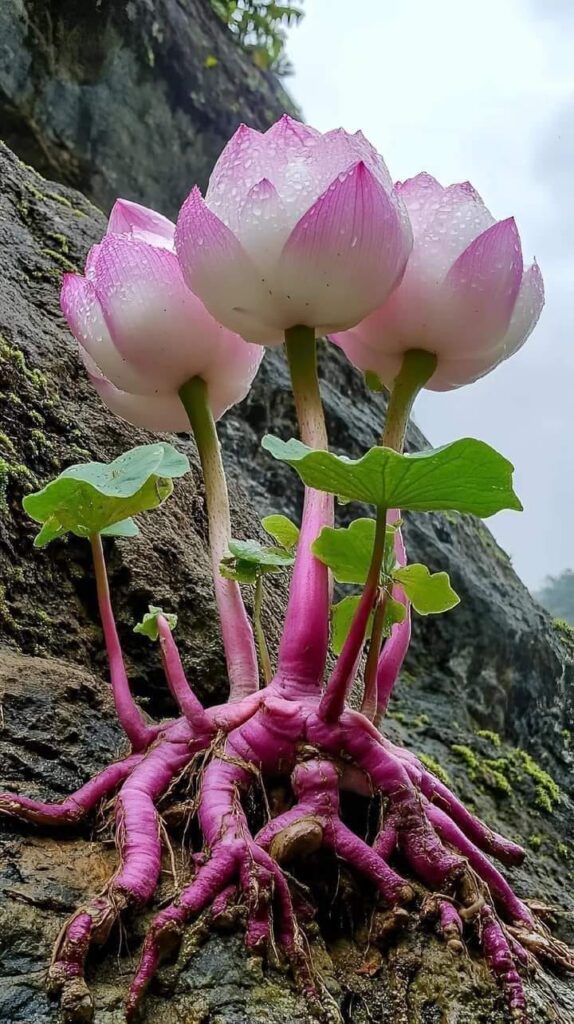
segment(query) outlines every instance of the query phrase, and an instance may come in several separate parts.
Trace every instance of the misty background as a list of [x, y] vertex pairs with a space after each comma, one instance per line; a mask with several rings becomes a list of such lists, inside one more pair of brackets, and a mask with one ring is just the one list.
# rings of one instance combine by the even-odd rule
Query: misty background
[[425, 0], [306, 0], [304, 20], [289, 32], [287, 52], [295, 73], [285, 83], [311, 124], [322, 130], [342, 126], [350, 131], [361, 128], [382, 153], [394, 179], [406, 179], [425, 169], [445, 184], [470, 179], [497, 219], [515, 215], [522, 238], [525, 265], [537, 258], [545, 279], [546, 305], [536, 330], [520, 352], [480, 382], [445, 395], [425, 391], [416, 404], [415, 419], [435, 446], [468, 434], [491, 443], [514, 463], [516, 488], [526, 511], [501, 513], [487, 522], [527, 585], [536, 590], [546, 576], [574, 566], [572, 439], [574, 419], [574, 255], [571, 248], [574, 228], [574, 6], [573, 0], [484, 0], [480, 6], [445, 0], [430, 4]]

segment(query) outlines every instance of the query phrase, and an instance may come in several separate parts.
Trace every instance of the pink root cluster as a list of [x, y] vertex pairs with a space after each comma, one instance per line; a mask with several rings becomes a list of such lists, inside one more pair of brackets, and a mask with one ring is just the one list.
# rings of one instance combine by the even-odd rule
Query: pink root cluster
[[[241, 911], [248, 948], [285, 957], [316, 1015], [336, 1019], [334, 1005], [313, 969], [304, 930], [312, 908], [290, 884], [292, 866], [324, 848], [372, 887], [391, 932], [413, 914], [432, 921], [454, 955], [463, 952], [466, 936], [473, 936], [505, 994], [510, 1017], [519, 1024], [528, 1022], [521, 972], [539, 957], [574, 970], [574, 953], [557, 941], [519, 898], [490, 858], [511, 866], [521, 862], [525, 852], [478, 820], [413, 754], [392, 744], [380, 731], [383, 715], [411, 636], [409, 618], [395, 626], [376, 663], [375, 686], [365, 685], [362, 712], [349, 709], [346, 699], [361, 660], [367, 615], [378, 598], [376, 581], [367, 589], [337, 665], [324, 686], [328, 638], [329, 577], [326, 568], [310, 555], [310, 542], [332, 518], [331, 498], [307, 490], [302, 530], [275, 677], [259, 690], [254, 649], [237, 586], [216, 590], [220, 617], [226, 620], [226, 651], [231, 687], [228, 703], [204, 709], [188, 682], [168, 622], [158, 616], [160, 646], [167, 682], [182, 717], [160, 725], [149, 725], [132, 697], [113, 616], [100, 539], [92, 539], [98, 596], [117, 715], [132, 746], [132, 754], [107, 769], [60, 804], [45, 804], [11, 793], [0, 795], [0, 812], [42, 826], [75, 826], [115, 793], [115, 833], [120, 865], [106, 887], [74, 915], [60, 934], [49, 970], [49, 988], [60, 996], [65, 1022], [89, 1022], [94, 1009], [83, 971], [91, 945], [104, 943], [125, 909], [149, 905], [160, 880], [165, 827], [157, 807], [184, 774], [196, 786], [192, 810], [202, 837], [202, 849], [191, 850], [192, 876], [170, 905], [161, 910], [151, 924], [127, 999], [127, 1020], [133, 1020], [163, 956], [176, 948], [186, 924], [202, 913], [211, 921], [235, 908]], [[340, 797], [345, 790], [378, 801], [381, 824], [373, 842], [351, 830], [341, 816]], [[245, 808], [249, 791], [267, 792], [279, 782], [287, 797], [258, 832], [252, 830]], [[404, 550], [399, 536], [397, 558], [404, 564]]]
[[[525, 997], [519, 971], [536, 954], [574, 968], [572, 954], [553, 939], [514, 892], [488, 856], [515, 865], [525, 856], [521, 848], [493, 832], [463, 807], [457, 798], [411, 754], [391, 744], [363, 714], [346, 709], [334, 723], [326, 720], [318, 687], [277, 676], [266, 689], [225, 705], [204, 709], [188, 686], [167, 622], [160, 620], [164, 661], [172, 692], [179, 702], [183, 717], [158, 728], [150, 728], [145, 748], [110, 767], [59, 805], [44, 804], [11, 794], [0, 797], [2, 813], [41, 825], [75, 825], [115, 792], [116, 837], [121, 864], [105, 890], [75, 914], [61, 934], [49, 971], [50, 989], [59, 993], [67, 1021], [89, 1020], [92, 1004], [83, 974], [90, 945], [103, 943], [126, 907], [143, 907], [151, 901], [161, 873], [162, 847], [158, 802], [202, 753], [196, 814], [204, 841], [189, 882], [151, 924], [127, 1001], [127, 1018], [132, 1021], [163, 956], [178, 943], [185, 925], [204, 911], [216, 918], [233, 904], [244, 908], [246, 943], [253, 950], [277, 949], [290, 963], [310, 1002], [321, 1012], [330, 1006], [312, 969], [301, 923], [305, 916], [291, 892], [283, 867], [325, 847], [372, 885], [381, 904], [400, 918], [420, 896], [420, 882], [432, 893], [424, 905], [453, 953], [462, 952], [465, 934], [473, 931], [493, 972], [504, 989], [513, 1020], [527, 1021]], [[382, 797], [381, 827], [372, 845], [349, 829], [340, 816], [341, 791]], [[271, 819], [253, 835], [243, 806], [250, 790], [283, 777], [292, 796], [291, 806]]]

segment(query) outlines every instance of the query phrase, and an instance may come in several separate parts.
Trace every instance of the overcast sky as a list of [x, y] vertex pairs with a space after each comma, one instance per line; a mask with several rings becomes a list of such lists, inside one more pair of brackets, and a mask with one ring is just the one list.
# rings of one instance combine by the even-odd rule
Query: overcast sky
[[427, 169], [444, 184], [470, 179], [496, 217], [516, 216], [527, 263], [536, 255], [546, 282], [546, 306], [535, 332], [520, 353], [477, 384], [444, 395], [426, 391], [417, 403], [416, 419], [434, 445], [472, 434], [494, 445], [516, 464], [516, 487], [525, 507], [524, 513], [501, 513], [488, 522], [527, 585], [536, 587], [546, 575], [574, 564], [574, 0], [482, 0], [481, 5], [445, 0], [306, 0], [304, 21], [290, 32], [288, 52], [296, 73], [286, 83], [310, 123], [322, 130], [340, 126], [352, 131], [360, 127], [382, 153], [394, 178], [403, 179]]

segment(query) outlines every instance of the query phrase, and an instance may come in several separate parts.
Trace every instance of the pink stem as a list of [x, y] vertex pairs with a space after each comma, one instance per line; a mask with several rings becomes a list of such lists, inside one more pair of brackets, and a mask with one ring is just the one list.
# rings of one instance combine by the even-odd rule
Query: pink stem
[[290, 589], [289, 598], [278, 658], [277, 682], [288, 692], [291, 679], [299, 687], [316, 692], [322, 678], [326, 661], [329, 638], [328, 610], [331, 591], [328, 568], [311, 553], [311, 546], [324, 526], [333, 526], [333, 499], [331, 495], [306, 488], [301, 531]]
[[[327, 657], [329, 638], [329, 610], [331, 586], [329, 569], [312, 554], [311, 547], [324, 526], [332, 526], [334, 518], [334, 500], [332, 495], [306, 487], [301, 528], [278, 659], [277, 682], [288, 691], [292, 680], [300, 688], [316, 692], [322, 681]], [[286, 345], [301, 440], [314, 449], [327, 449], [328, 442], [316, 368], [316, 345], [313, 332], [306, 328], [294, 328], [286, 332]]]
[[377, 522], [372, 560], [366, 583], [344, 644], [319, 705], [318, 715], [327, 722], [336, 721], [343, 712], [346, 697], [353, 680], [353, 674], [363, 645], [369, 619], [380, 583], [380, 572], [383, 555], [386, 529], [386, 512], [380, 508], [377, 513]]
[[[384, 602], [377, 606], [370, 649], [365, 670], [364, 692], [360, 711], [372, 722], [377, 714], [378, 696], [378, 668], [380, 643], [384, 618]], [[400, 562], [399, 557], [401, 553], [405, 555], [402, 539], [398, 542], [399, 531], [397, 531], [394, 541], [395, 556], [400, 565], [406, 562]], [[391, 525], [400, 518], [400, 509], [388, 509], [386, 519], [387, 525]], [[374, 643], [378, 650], [372, 649]]]
[[158, 615], [157, 620], [163, 664], [170, 691], [182, 713], [194, 728], [194, 735], [201, 735], [210, 736], [214, 730], [210, 719], [199, 700], [193, 692], [186, 677], [177, 647], [167, 620], [164, 615]]
[[[406, 615], [403, 622], [395, 624], [392, 628], [390, 637], [384, 645], [378, 661], [376, 680], [376, 710], [372, 717], [376, 722], [377, 728], [381, 727], [388, 705], [390, 697], [399, 675], [410, 644], [411, 636], [411, 614], [410, 603], [407, 599], [402, 587], [395, 585], [392, 591], [393, 599], [398, 601], [406, 607]], [[406, 551], [401, 530], [397, 530], [394, 539], [396, 561], [400, 567], [404, 567], [407, 563]], [[400, 510], [396, 508], [388, 518], [389, 523], [395, 521], [400, 517]]]
[[103, 798], [107, 796], [125, 780], [136, 766], [143, 760], [144, 754], [137, 754], [110, 765], [73, 794], [60, 803], [51, 804], [33, 800], [24, 796], [6, 793], [0, 795], [0, 813], [44, 825], [60, 825], [75, 824], [82, 820]]
[[219, 611], [223, 641], [230, 683], [230, 701], [239, 701], [257, 690], [259, 683], [257, 658], [252, 629], [237, 582], [221, 577], [219, 567], [221, 560], [227, 553], [227, 543], [215, 552], [212, 559], [216, 600]]
[[145, 748], [154, 734], [153, 729], [148, 726], [140, 709], [134, 700], [130, 689], [113, 612], [101, 538], [100, 534], [95, 534], [90, 537], [94, 563], [98, 601], [109, 665], [114, 702], [120, 723], [136, 752]]

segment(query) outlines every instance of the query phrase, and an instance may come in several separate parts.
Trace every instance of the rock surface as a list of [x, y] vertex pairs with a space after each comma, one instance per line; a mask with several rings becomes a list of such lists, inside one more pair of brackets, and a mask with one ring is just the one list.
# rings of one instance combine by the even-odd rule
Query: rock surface
[[[0, 151], [0, 683], [4, 727], [0, 733], [0, 786], [55, 800], [75, 789], [122, 750], [122, 739], [112, 714], [87, 546], [74, 539], [39, 552], [32, 547], [34, 529], [21, 510], [22, 496], [72, 462], [108, 458], [150, 438], [109, 416], [87, 383], [58, 307], [58, 285], [64, 269], [81, 269], [88, 248], [104, 230], [104, 216], [77, 192], [44, 180], [4, 149]], [[426, 515], [408, 520], [407, 540], [411, 557], [448, 571], [463, 601], [449, 616], [416, 622], [414, 643], [387, 721], [390, 736], [441, 765], [462, 797], [495, 827], [528, 845], [527, 865], [511, 873], [519, 893], [555, 906], [557, 931], [574, 940], [574, 760], [569, 743], [574, 718], [572, 634], [555, 628], [530, 596], [486, 528], [469, 516]], [[285, 101], [274, 83], [252, 67], [202, 2], [183, 0], [82, 3], [78, 0], [6, 0], [0, 6], [0, 112], [7, 135], [22, 156], [61, 181], [75, 183], [106, 208], [118, 192], [173, 212], [193, 180], [204, 179], [221, 145], [240, 119], [262, 127], [274, 119]], [[194, 445], [183, 435], [175, 443], [190, 456], [193, 468], [162, 511], [146, 515], [137, 543], [108, 543], [108, 556], [119, 625], [135, 690], [148, 712], [159, 717], [172, 711], [155, 650], [131, 631], [151, 600], [179, 613], [178, 637], [186, 666], [203, 700], [224, 697], [225, 677], [209, 574], [204, 503]], [[310, 867], [325, 881], [332, 908], [322, 921], [327, 946], [316, 943], [316, 958], [348, 1024], [506, 1024], [501, 997], [478, 959], [455, 960], [431, 934], [412, 927], [399, 944], [382, 953], [368, 944], [354, 887], [324, 860]], [[115, 862], [105, 810], [81, 835], [48, 835], [0, 821], [0, 1022], [57, 1023], [58, 1010], [45, 996], [43, 976], [54, 938], [73, 907], [102, 887]], [[310, 1016], [288, 977], [246, 956], [239, 934], [212, 935], [204, 946], [192, 929], [175, 965], [164, 967], [145, 1007], [144, 1021], [156, 1024], [306, 1023]], [[276, 510], [298, 515], [301, 494], [295, 477], [260, 450], [260, 437], [269, 427], [286, 438], [294, 432], [293, 413], [281, 352], [267, 355], [252, 394], [220, 424], [232, 486], [234, 529], [240, 537], [254, 536], [259, 516]], [[359, 455], [379, 436], [385, 409], [335, 350], [323, 350], [321, 366], [332, 446]], [[96, 1024], [121, 1024], [122, 999], [150, 914], [133, 917], [89, 963], [97, 1004]], [[574, 985], [542, 971], [528, 986], [533, 1022], [574, 1021]], [[270, 584], [266, 623], [273, 647], [280, 625], [286, 586]], [[174, 890], [168, 861], [159, 901]], [[410, 428], [409, 446], [426, 444], [416, 428]], [[541, 769], [560, 786], [557, 796]], [[187, 866], [176, 856], [178, 878]]]
[[204, 0], [2, 0], [0, 7], [0, 136], [20, 157], [50, 177], [76, 187], [106, 210], [119, 195], [162, 209], [168, 215], [175, 214], [194, 180], [204, 185], [220, 149], [241, 121], [261, 129], [269, 126], [290, 102], [274, 78], [257, 69]]

